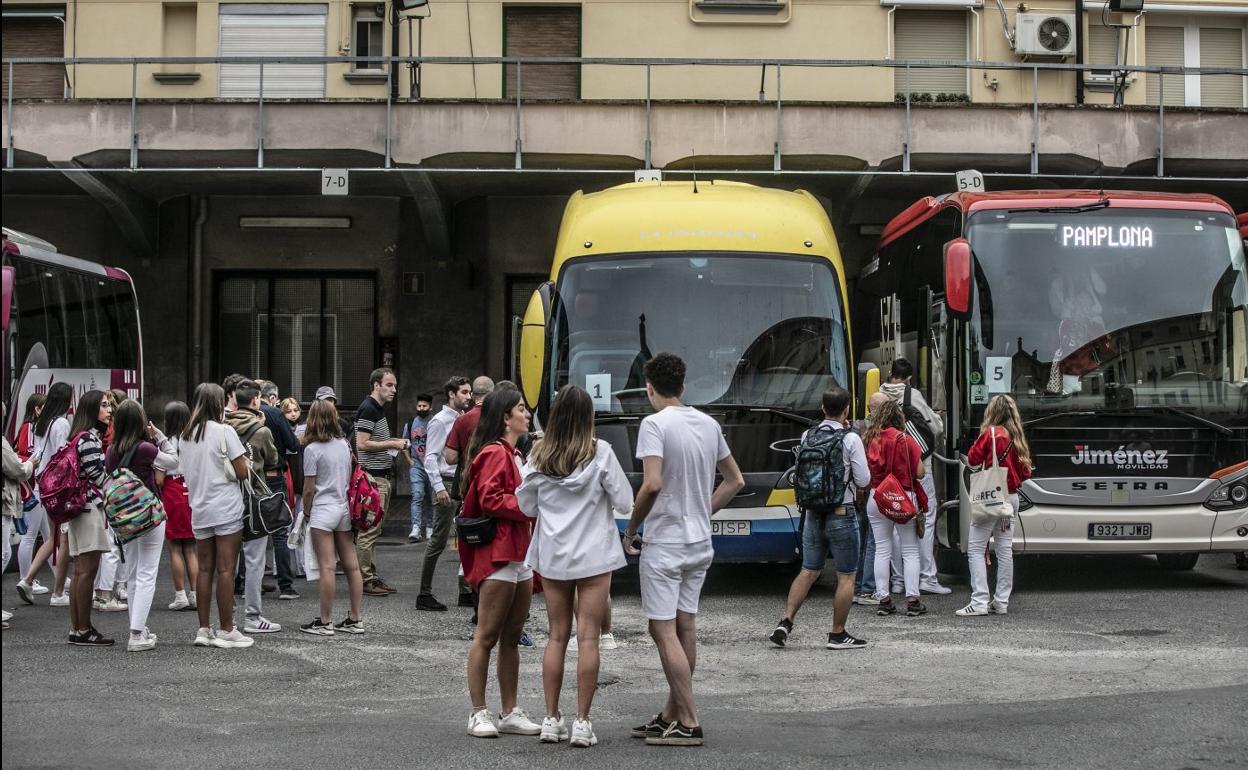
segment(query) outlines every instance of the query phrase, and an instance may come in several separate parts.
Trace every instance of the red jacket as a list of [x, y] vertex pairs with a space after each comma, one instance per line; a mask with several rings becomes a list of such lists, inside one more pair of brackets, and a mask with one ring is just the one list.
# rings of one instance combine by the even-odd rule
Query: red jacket
[[20, 427], [16, 436], [16, 444], [14, 449], [20, 460], [24, 461], [28, 460], [33, 453], [33, 423], [23, 423]]
[[1003, 428], [997, 428], [991, 433], [995, 433], [995, 439], [990, 437], [990, 430], [983, 431], [968, 451], [968, 462], [974, 469], [991, 464], [991, 458], [988, 445], [993, 444], [1000, 464], [1006, 466], [1008, 470], [1007, 486], [1009, 494], [1015, 494], [1022, 483], [1032, 476], [1032, 470], [1023, 464], [1014, 447], [1007, 431]]
[[509, 562], [525, 560], [531, 540], [532, 521], [520, 510], [515, 493], [522, 480], [517, 462], [520, 456], [517, 450], [501, 440], [481, 449], [472, 462], [470, 483], [465, 493], [462, 515], [467, 518], [489, 516], [497, 519], [497, 534], [491, 542], [484, 546], [473, 546], [461, 541], [457, 544], [467, 583], [475, 590], [484, 579]]
[[904, 489], [915, 494], [919, 510], [926, 512], [928, 501], [925, 493], [915, 476], [915, 472], [921, 460], [921, 451], [917, 443], [909, 435], [889, 426], [871, 444], [867, 449], [867, 459], [871, 477], [871, 488], [878, 487], [890, 473], [895, 476]]

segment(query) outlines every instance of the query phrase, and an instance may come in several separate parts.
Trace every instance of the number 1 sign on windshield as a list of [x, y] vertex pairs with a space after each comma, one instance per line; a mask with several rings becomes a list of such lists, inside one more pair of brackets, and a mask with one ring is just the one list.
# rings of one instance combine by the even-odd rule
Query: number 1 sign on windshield
[[585, 382], [585, 387], [592, 399], [595, 411], [611, 411], [611, 373], [599, 373], [586, 375]]
[[977, 193], [985, 191], [984, 177], [981, 172], [971, 169], [967, 170], [960, 170], [955, 173], [956, 185], [957, 192], [966, 192]]

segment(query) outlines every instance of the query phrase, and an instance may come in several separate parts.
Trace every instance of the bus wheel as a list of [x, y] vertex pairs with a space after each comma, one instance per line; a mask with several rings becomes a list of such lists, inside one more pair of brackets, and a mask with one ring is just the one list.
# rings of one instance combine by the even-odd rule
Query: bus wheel
[[1160, 567], [1167, 570], [1180, 571], [1192, 570], [1197, 564], [1199, 557], [1199, 553], [1160, 553], [1155, 555]]
[[966, 555], [954, 549], [937, 546], [935, 550], [935, 558], [938, 573], [959, 576], [968, 573], [968, 563]]

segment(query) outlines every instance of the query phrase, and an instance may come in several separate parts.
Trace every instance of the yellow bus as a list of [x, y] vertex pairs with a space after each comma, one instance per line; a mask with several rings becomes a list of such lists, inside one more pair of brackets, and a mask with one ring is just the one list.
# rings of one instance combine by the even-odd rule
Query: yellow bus
[[595, 401], [599, 437], [611, 443], [636, 487], [642, 466], [633, 458], [639, 422], [650, 412], [641, 365], [661, 350], [677, 353], [688, 365], [684, 402], [711, 414], [720, 424], [748, 483], [742, 493], [711, 521], [717, 559], [732, 561], [791, 561], [799, 556], [800, 516], [787, 474], [798, 437], [820, 415], [822, 394], [832, 386], [855, 387], [844, 269], [833, 228], [822, 206], [812, 195], [725, 181], [632, 183], [589, 194], [578, 192], [567, 202], [548, 282], [534, 293], [523, 320], [519, 350], [520, 385], [540, 422], [557, 388], [572, 382], [585, 388]]

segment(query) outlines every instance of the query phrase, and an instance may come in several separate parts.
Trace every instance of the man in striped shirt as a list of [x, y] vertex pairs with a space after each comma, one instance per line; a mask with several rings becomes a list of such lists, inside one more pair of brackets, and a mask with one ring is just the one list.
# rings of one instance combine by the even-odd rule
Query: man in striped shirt
[[[387, 510], [393, 488], [392, 475], [396, 453], [408, 449], [409, 440], [392, 438], [384, 406], [394, 400], [397, 392], [397, 378], [391, 369], [383, 367], [373, 371], [370, 376], [371, 392], [357, 410], [354, 423], [354, 436], [359, 465], [367, 472], [377, 486], [383, 511]], [[364, 594], [372, 596], [385, 596], [396, 591], [384, 582], [379, 575], [373, 558], [375, 545], [384, 527], [379, 526], [371, 530], [358, 533], [356, 544], [364, 586]]]

